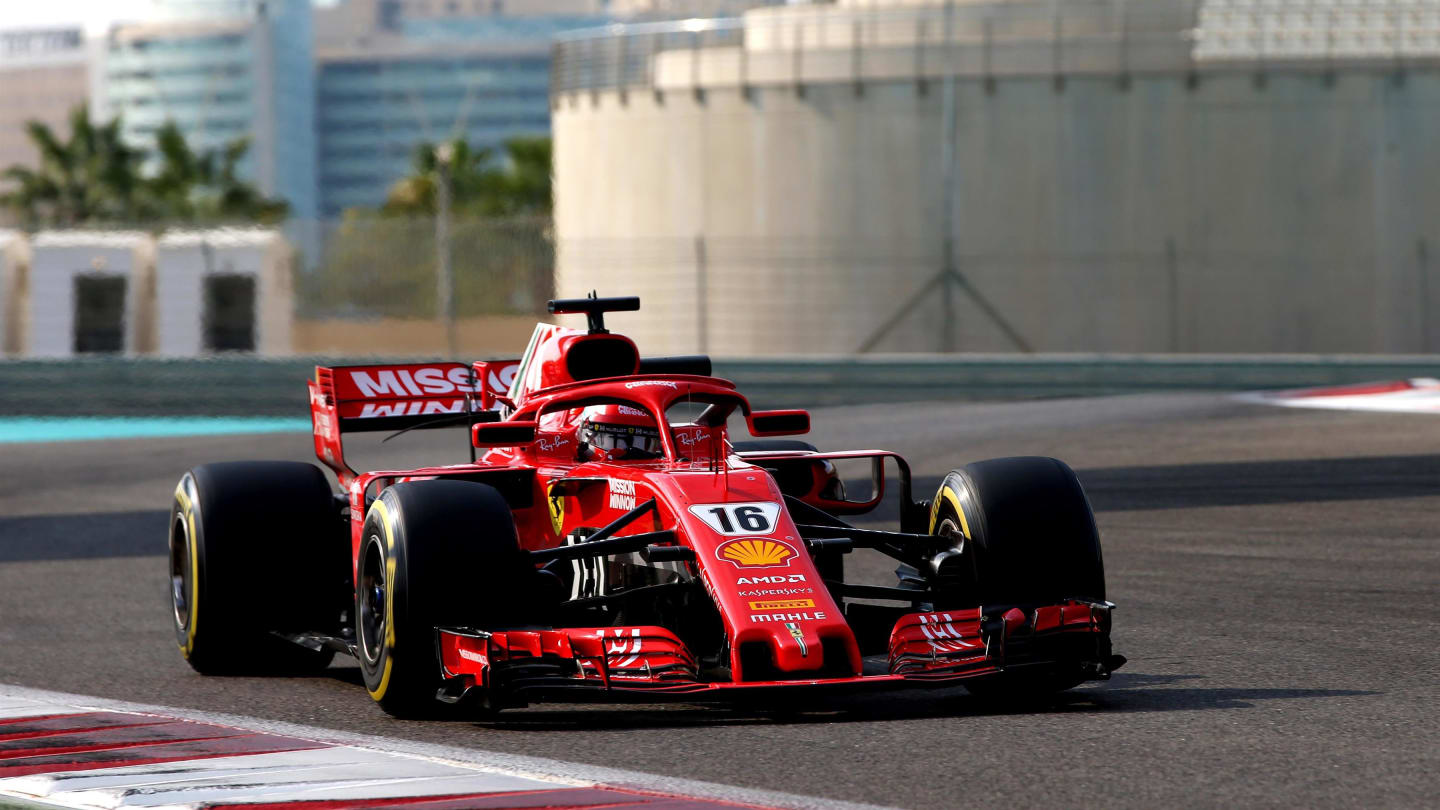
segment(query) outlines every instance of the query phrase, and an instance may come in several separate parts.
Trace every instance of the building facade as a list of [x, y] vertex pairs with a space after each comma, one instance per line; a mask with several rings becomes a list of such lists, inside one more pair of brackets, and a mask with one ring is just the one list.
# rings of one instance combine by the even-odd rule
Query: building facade
[[506, 138], [550, 133], [550, 54], [555, 37], [565, 31], [603, 25], [619, 20], [653, 19], [729, 13], [764, 4], [766, 0], [349, 0], [317, 12], [317, 93], [321, 217], [333, 219], [352, 207], [375, 207], [382, 203], [390, 186], [410, 173], [417, 144], [461, 137], [476, 147], [500, 150]]
[[550, 50], [546, 39], [535, 37], [522, 41], [429, 43], [397, 38], [366, 46], [339, 46], [318, 53], [318, 149], [321, 196], [318, 209], [323, 218], [339, 217], [347, 208], [380, 206], [390, 186], [413, 171], [413, 156], [418, 144], [462, 137], [473, 146], [499, 149], [508, 137], [549, 133], [548, 71]]
[[71, 111], [87, 102], [89, 91], [88, 51], [82, 30], [78, 28], [0, 31], [0, 170], [13, 165], [36, 167], [40, 158], [26, 131], [26, 123], [33, 120], [42, 122], [61, 135], [68, 131], [68, 118]]
[[320, 216], [334, 219], [350, 208], [380, 206], [392, 184], [412, 172], [417, 145], [461, 138], [475, 147], [501, 150], [507, 138], [549, 134], [549, 48], [556, 32], [609, 22], [601, 0], [377, 0], [349, 0], [317, 13], [316, 70]]
[[176, 121], [193, 149], [219, 149], [239, 138], [248, 138], [251, 148], [241, 167], [242, 174], [265, 193], [286, 200], [294, 217], [313, 218], [317, 211], [317, 190], [312, 15], [309, 0], [170, 0], [160, 3], [155, 21], [114, 26], [104, 41], [97, 64], [95, 110], [101, 117], [122, 116], [126, 141], [153, 154], [156, 133], [167, 120]]

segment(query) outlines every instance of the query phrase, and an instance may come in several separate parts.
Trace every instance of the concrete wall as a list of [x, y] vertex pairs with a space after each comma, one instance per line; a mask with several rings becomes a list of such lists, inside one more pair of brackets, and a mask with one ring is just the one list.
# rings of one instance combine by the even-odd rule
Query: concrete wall
[[37, 357], [65, 357], [75, 355], [76, 313], [75, 277], [85, 275], [117, 276], [125, 279], [122, 352], [146, 353], [154, 351], [155, 252], [153, 240], [146, 234], [135, 232], [50, 231], [37, 234], [31, 241], [32, 256], [28, 292], [23, 301], [28, 332], [21, 339], [26, 354]]
[[254, 319], [255, 351], [268, 356], [290, 353], [294, 300], [290, 245], [277, 230], [229, 230], [169, 234], [159, 239], [157, 255], [157, 352], [174, 356], [193, 356], [210, 352], [204, 341], [205, 278], [214, 274], [252, 275], [256, 281]]
[[[222, 228], [202, 231], [178, 231], [156, 236], [137, 232], [49, 231], [28, 237], [21, 232], [0, 230], [0, 353], [21, 359], [75, 357], [75, 278], [80, 275], [116, 275], [126, 277], [123, 354], [178, 358], [215, 356], [204, 340], [205, 278], [212, 274], [252, 274], [255, 278], [255, 356], [272, 357], [297, 355], [440, 357], [448, 352], [445, 326], [441, 321], [417, 318], [297, 317], [292, 245], [276, 230]], [[536, 316], [497, 314], [456, 320], [457, 351], [468, 356], [518, 357], [534, 329]]]
[[[1430, 269], [1440, 236], [1440, 73], [1424, 67], [1359, 66], [1335, 71], [1209, 69], [1117, 75], [962, 77], [957, 83], [955, 243], [958, 269], [972, 287], [951, 286], [957, 349], [1004, 352], [1016, 348], [992, 313], [1040, 351], [1331, 352], [1422, 352], [1440, 347], [1440, 281]], [[623, 325], [650, 351], [707, 350], [727, 354], [854, 351], [914, 294], [922, 305], [874, 349], [935, 351], [945, 318], [941, 290], [921, 291], [942, 266], [941, 83], [893, 80], [811, 82], [803, 85], [708, 86], [701, 92], [601, 92], [559, 95], [554, 112], [559, 293], [640, 293], [648, 314]]]

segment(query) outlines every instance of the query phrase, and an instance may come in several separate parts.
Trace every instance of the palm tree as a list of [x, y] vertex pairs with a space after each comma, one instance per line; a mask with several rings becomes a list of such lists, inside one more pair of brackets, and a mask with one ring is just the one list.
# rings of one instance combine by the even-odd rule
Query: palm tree
[[495, 174], [495, 185], [487, 203], [493, 210], [487, 213], [509, 215], [550, 213], [552, 209], [552, 140], [548, 137], [512, 138], [504, 143], [510, 163], [506, 170]]
[[165, 123], [156, 134], [157, 151], [160, 159], [159, 170], [145, 182], [149, 198], [154, 201], [167, 219], [190, 222], [241, 221], [274, 222], [284, 218], [288, 208], [284, 201], [267, 198], [252, 185], [239, 178], [239, 165], [249, 150], [249, 140], [243, 138], [232, 141], [219, 150], [206, 150], [198, 153], [189, 146], [178, 126], [173, 121]]
[[[413, 174], [393, 184], [381, 209], [383, 213], [395, 215], [434, 215], [436, 211], [439, 164], [436, 145], [423, 142], [415, 148], [412, 162]], [[493, 155], [490, 149], [472, 150], [464, 140], [455, 140], [449, 144], [451, 151], [449, 168], [451, 181], [452, 205], [458, 208], [475, 194], [482, 184], [486, 168]]]
[[42, 122], [30, 120], [25, 128], [41, 157], [38, 168], [14, 165], [3, 171], [3, 177], [12, 183], [14, 189], [0, 196], [0, 203], [14, 212], [23, 224], [34, 226], [71, 226], [98, 220], [121, 221], [138, 219], [137, 200], [143, 182], [140, 175], [141, 153], [122, 142], [118, 118], [100, 127], [93, 126], [87, 109], [82, 104], [70, 114], [70, 136], [64, 141]]
[[[486, 148], [472, 149], [463, 139], [451, 142], [450, 178], [453, 210], [458, 214], [468, 213], [491, 217], [549, 213], [551, 209], [551, 139], [547, 137], [511, 138], [505, 142], [506, 166], [491, 167], [495, 152]], [[416, 148], [413, 163], [413, 174], [394, 183], [382, 208], [383, 213], [394, 215], [434, 215], [436, 208], [436, 185], [438, 174], [437, 150], [433, 144], [423, 143]]]
[[69, 138], [63, 141], [45, 124], [33, 120], [25, 126], [41, 157], [37, 168], [13, 164], [0, 177], [10, 181], [12, 190], [0, 196], [0, 205], [11, 210], [22, 224], [29, 227], [68, 227], [98, 223], [128, 225], [158, 222], [274, 222], [283, 219], [288, 209], [283, 201], [268, 198], [239, 176], [239, 165], [250, 148], [247, 139], [238, 139], [217, 150], [193, 151], [177, 125], [168, 121], [155, 135], [159, 167], [150, 177], [143, 173], [144, 152], [124, 144], [119, 117], [97, 128], [91, 121], [87, 109], [82, 105], [71, 113]]

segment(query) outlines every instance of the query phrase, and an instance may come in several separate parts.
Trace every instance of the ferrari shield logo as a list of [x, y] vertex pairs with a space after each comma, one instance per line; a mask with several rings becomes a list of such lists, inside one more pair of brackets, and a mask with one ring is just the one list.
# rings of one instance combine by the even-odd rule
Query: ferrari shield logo
[[789, 631], [791, 636], [799, 643], [802, 657], [808, 657], [808, 646], [805, 641], [803, 632], [798, 624], [793, 622], [787, 622], [785, 625]]
[[547, 502], [553, 530], [557, 535], [561, 534], [564, 521], [564, 496], [563, 487], [552, 483], [547, 494]]

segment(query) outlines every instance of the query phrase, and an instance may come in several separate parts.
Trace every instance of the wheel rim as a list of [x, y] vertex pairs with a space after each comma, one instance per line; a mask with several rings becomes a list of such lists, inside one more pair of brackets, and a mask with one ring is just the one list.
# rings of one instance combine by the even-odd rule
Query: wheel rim
[[952, 517], [947, 516], [941, 520], [937, 530], [936, 535], [955, 541], [955, 548], [959, 551], [964, 551], [966, 538], [963, 532]]
[[371, 536], [358, 588], [359, 602], [357, 613], [358, 634], [363, 658], [369, 664], [376, 664], [380, 659], [386, 631], [386, 590], [384, 563], [379, 548], [378, 538]]
[[188, 629], [189, 622], [190, 548], [188, 523], [183, 515], [177, 511], [170, 534], [169, 553], [172, 607], [176, 624], [182, 630]]

